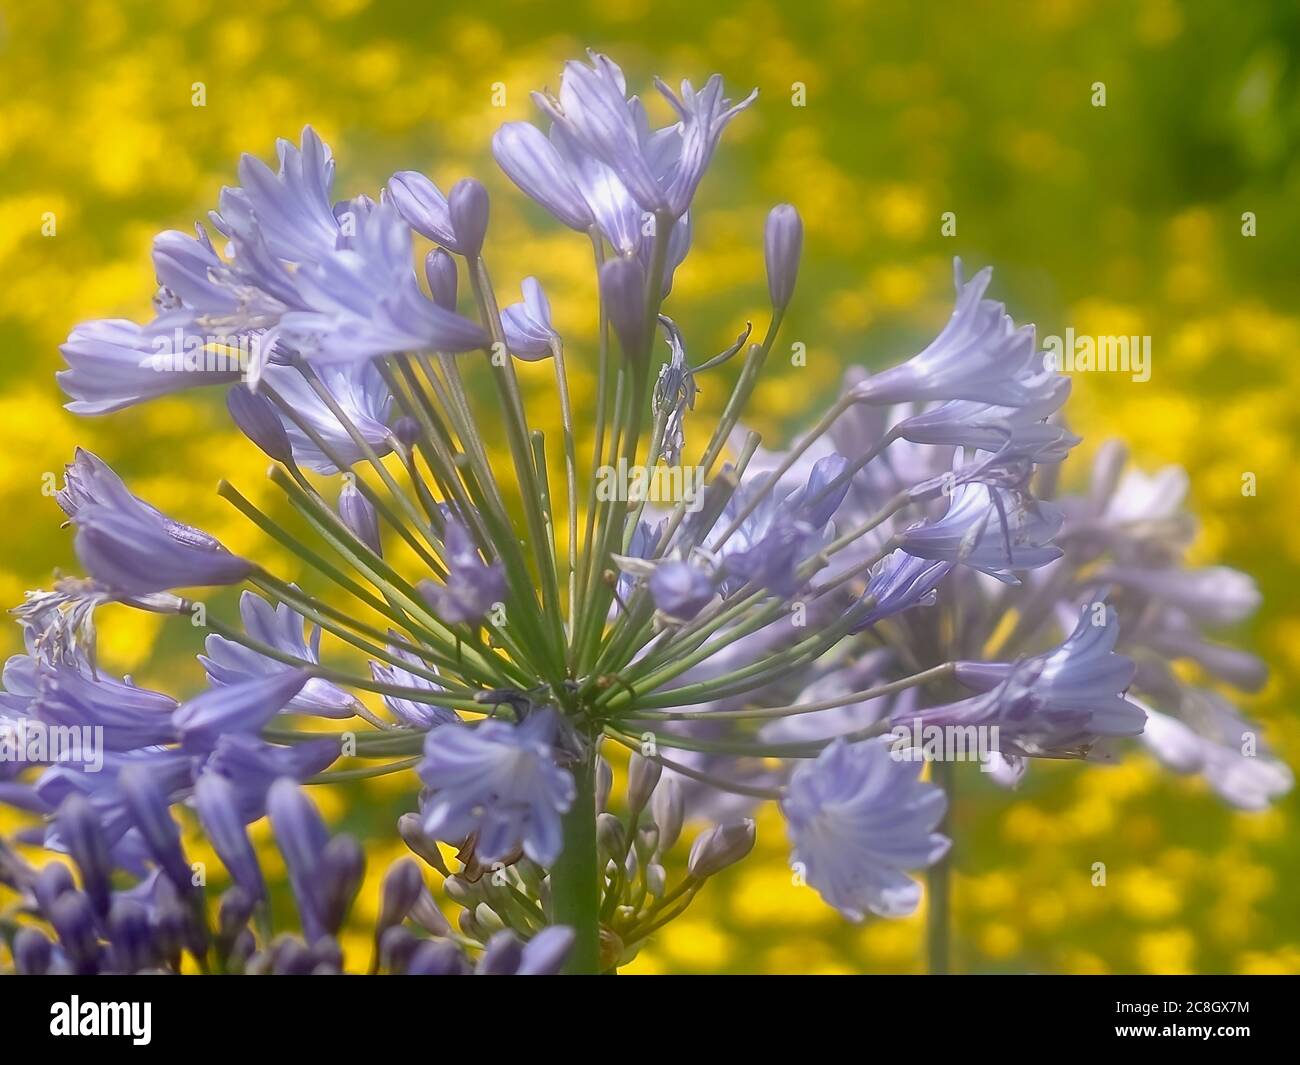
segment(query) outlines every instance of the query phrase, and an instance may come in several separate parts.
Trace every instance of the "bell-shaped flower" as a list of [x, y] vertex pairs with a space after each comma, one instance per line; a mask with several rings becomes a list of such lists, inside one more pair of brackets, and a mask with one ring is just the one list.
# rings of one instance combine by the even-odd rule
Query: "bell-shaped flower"
[[1034, 463], [1059, 462], [1080, 439], [1061, 426], [1047, 424], [1046, 420], [1060, 408], [1069, 394], [1072, 381], [1061, 374], [1044, 371], [1022, 377], [1022, 382], [1036, 397], [1021, 406], [998, 406], [967, 400], [952, 400], [934, 406], [897, 424], [892, 431], [898, 438], [921, 444], [975, 448], [990, 452], [1012, 452]]
[[92, 415], [111, 413], [143, 401], [192, 387], [237, 382], [244, 371], [238, 356], [228, 358], [218, 351], [207, 352], [201, 338], [189, 338], [178, 326], [174, 332], [164, 319], [145, 327], [126, 319], [93, 320], [75, 327], [60, 350], [69, 368], [55, 373], [61, 387], [71, 399], [66, 408], [75, 414]]
[[814, 760], [802, 763], [793, 771], [781, 807], [793, 845], [791, 862], [824, 899], [851, 920], [862, 921], [868, 911], [888, 918], [914, 912], [922, 891], [904, 870], [929, 866], [944, 857], [951, 842], [936, 830], [947, 808], [943, 791], [918, 779], [920, 763], [894, 760], [887, 736], [852, 744], [838, 738]]
[[1033, 372], [1042, 366], [1035, 366], [1035, 343], [1033, 326], [1017, 328], [1001, 303], [983, 298], [993, 274], [986, 267], [968, 282], [963, 281], [960, 259], [955, 261], [955, 276], [958, 293], [956, 307], [948, 323], [933, 342], [911, 360], [863, 379], [852, 392], [861, 402], [882, 405], [910, 402], [965, 400], [1000, 406], [1021, 407], [1038, 398]]
[[[807, 483], [789, 490], [768, 486], [769, 473], [741, 486], [729, 501], [716, 528], [704, 539], [704, 547], [720, 555], [728, 579], [723, 588], [729, 595], [744, 583], [753, 582], [779, 596], [792, 596], [807, 579], [799, 572], [826, 542], [829, 523], [848, 492], [848, 481], [836, 484], [847, 465], [847, 458], [833, 453], [818, 460], [809, 470]], [[760, 501], [724, 542], [721, 535], [757, 496]]]
[[550, 303], [536, 277], [527, 277], [522, 283], [523, 301], [505, 307], [500, 314], [508, 350], [516, 356], [527, 361], [536, 361], [552, 355], [561, 339], [552, 324]]
[[956, 676], [966, 685], [986, 689], [984, 694], [960, 701], [894, 715], [896, 725], [997, 729], [996, 740], [988, 745], [1006, 756], [1065, 758], [1087, 758], [1100, 741], [1140, 735], [1146, 718], [1141, 709], [1124, 697], [1135, 671], [1132, 660], [1112, 652], [1119, 630], [1109, 607], [1103, 624], [1093, 624], [1098, 615], [1088, 607], [1068, 640], [1050, 652], [1014, 663], [959, 663]]
[[[382, 456], [392, 450], [392, 432], [388, 424], [393, 400], [390, 392], [377, 368], [368, 362], [322, 365], [317, 372], [321, 382], [353, 427], [377, 455]], [[364, 459], [364, 454], [344, 425], [296, 367], [270, 366], [264, 379], [312, 430], [330, 452], [350, 466]], [[340, 472], [334, 461], [298, 423], [282, 412], [281, 417], [296, 463], [320, 473]]]
[[1020, 583], [1014, 571], [1038, 568], [1056, 560], [1063, 552], [1051, 542], [1062, 525], [1063, 515], [1056, 505], [1036, 500], [1021, 490], [1009, 490], [980, 483], [970, 482], [958, 485], [952, 493], [947, 513], [936, 520], [918, 523], [901, 534], [899, 540], [902, 550], [919, 558], [965, 565], [986, 573], [1007, 584]]
[[489, 337], [480, 325], [436, 304], [422, 293], [412, 262], [411, 232], [392, 204], [380, 204], [360, 224], [350, 243], [317, 260], [300, 264], [294, 276], [304, 309], [287, 312], [279, 321], [280, 337], [307, 358], [316, 362], [354, 361], [397, 352], [427, 350], [462, 352], [487, 346]]
[[242, 581], [254, 570], [250, 563], [226, 550], [213, 536], [169, 518], [128, 491], [119, 477], [101, 459], [79, 448], [73, 463], [68, 465], [65, 486], [56, 497], [76, 528], [75, 548], [81, 561], [93, 578], [115, 591], [131, 595], [146, 595], [176, 588], [233, 584]]
[[[245, 591], [240, 598], [240, 613], [245, 632], [251, 639], [309, 664], [318, 664], [321, 630], [314, 626], [309, 637], [304, 635], [304, 618], [285, 603], [273, 605], [251, 591]], [[278, 674], [291, 673], [304, 667], [281, 662], [215, 633], [205, 639], [205, 654], [198, 657], [214, 686], [226, 686]], [[322, 678], [310, 676], [285, 707], [283, 711], [337, 719], [353, 717], [358, 707], [356, 697]]]
[[498, 561], [487, 563], [483, 561], [473, 540], [463, 524], [454, 517], [448, 517], [445, 544], [449, 573], [445, 585], [428, 580], [422, 581], [419, 586], [438, 617], [448, 624], [477, 623], [498, 603], [505, 599], [507, 589], [502, 564]]
[[196, 754], [211, 750], [221, 735], [229, 733], [257, 733], [301, 691], [309, 675], [304, 670], [291, 670], [257, 676], [232, 684], [213, 687], [182, 703], [173, 713], [172, 720], [184, 750]]
[[276, 149], [279, 167], [275, 173], [256, 156], [246, 153], [241, 157], [238, 169], [241, 187], [223, 188], [220, 200], [220, 216], [228, 228], [238, 232], [257, 230], [271, 255], [283, 261], [306, 262], [336, 247], [340, 226], [332, 208], [331, 194], [335, 169], [331, 151], [309, 125], [302, 132], [301, 149], [284, 139], [277, 140]]
[[1238, 809], [1255, 811], [1266, 809], [1294, 787], [1294, 772], [1262, 743], [1259, 726], [1240, 715], [1222, 698], [1211, 692], [1192, 689], [1182, 700], [1194, 723], [1145, 707], [1148, 722], [1140, 741], [1163, 765], [1177, 773], [1200, 775], [1223, 800]]
[[[437, 695], [443, 691], [438, 684], [395, 663], [370, 661], [370, 671], [374, 680], [383, 684], [420, 690], [428, 693], [427, 699], [388, 693], [382, 695], [384, 703], [400, 722], [413, 728], [431, 728], [437, 725], [459, 723], [460, 718], [453, 710], [437, 703]], [[408, 665], [428, 667], [416, 656], [395, 646], [389, 646], [388, 650], [391, 656]]]
[[898, 548], [873, 567], [867, 586], [860, 602], [870, 600], [872, 604], [856, 623], [852, 631], [857, 632], [884, 619], [916, 606], [931, 606], [937, 599], [937, 586], [953, 567], [952, 562], [919, 558]]
[[560, 820], [575, 800], [575, 786], [571, 773], [557, 765], [554, 744], [557, 721], [554, 712], [545, 708], [532, 712], [517, 726], [492, 718], [470, 726], [436, 728], [429, 732], [418, 774], [431, 791], [422, 808], [425, 830], [431, 837], [455, 844], [473, 837], [476, 857], [486, 862], [502, 860], [521, 847], [530, 859], [545, 867], [555, 862], [564, 846]]
[[[134, 685], [128, 680], [115, 680], [83, 661], [46, 661], [39, 664], [36, 695], [30, 706], [31, 715], [49, 726], [77, 729], [92, 728], [102, 730], [98, 734], [105, 750], [126, 751], [173, 742], [179, 737], [171, 716], [178, 703], [167, 695]], [[10, 683], [11, 673], [6, 669], [6, 687]]]
[[1159, 569], [1122, 566], [1110, 566], [1098, 573], [1098, 580], [1111, 583], [1143, 593], [1162, 603], [1175, 607], [1190, 617], [1209, 625], [1231, 625], [1244, 620], [1253, 614], [1263, 600], [1255, 581], [1249, 575], [1223, 565], [1191, 570], [1177, 567]]
[[1142, 732], [1143, 714], [1124, 694], [1135, 677], [1134, 661], [1114, 651], [1120, 632], [1116, 610], [1105, 603], [1085, 604], [1074, 629], [1062, 644], [1048, 652], [1015, 663], [977, 662], [957, 662], [954, 675], [962, 685], [987, 692], [1011, 678], [1018, 671], [1026, 671], [1033, 696], [1044, 712], [1075, 711], [1087, 713], [1087, 731], [1096, 736], [1132, 736]]

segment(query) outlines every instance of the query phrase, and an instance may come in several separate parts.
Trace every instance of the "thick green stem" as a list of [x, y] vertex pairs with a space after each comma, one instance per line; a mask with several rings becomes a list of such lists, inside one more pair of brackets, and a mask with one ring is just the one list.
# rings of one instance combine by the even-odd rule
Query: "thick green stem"
[[575, 934], [575, 941], [565, 972], [571, 974], [597, 974], [601, 971], [599, 927], [600, 892], [596, 834], [595, 770], [596, 752], [594, 744], [590, 756], [574, 768], [576, 791], [574, 803], [563, 819], [564, 849], [550, 873], [553, 922], [571, 927]]
[[[928, 872], [927, 941], [928, 970], [931, 975], [946, 975], [950, 973], [951, 877], [952, 850], [941, 861], [931, 866]], [[944, 790], [948, 801], [947, 810], [938, 830], [951, 838], [952, 807], [955, 798], [953, 762], [937, 760], [931, 763], [933, 770], [933, 782]]]

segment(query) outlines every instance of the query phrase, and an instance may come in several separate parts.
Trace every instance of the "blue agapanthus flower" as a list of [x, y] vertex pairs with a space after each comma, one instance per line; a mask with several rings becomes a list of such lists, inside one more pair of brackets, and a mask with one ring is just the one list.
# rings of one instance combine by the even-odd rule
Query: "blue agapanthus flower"
[[867, 912], [896, 917], [915, 911], [921, 896], [920, 886], [906, 875], [905, 870], [930, 865], [944, 856], [951, 842], [935, 830], [943, 817], [947, 802], [941, 789], [917, 780], [920, 765], [894, 760], [888, 740], [874, 739], [851, 744], [837, 738], [813, 761], [799, 766], [792, 775], [782, 807], [794, 846], [792, 861], [826, 900], [852, 920], [862, 920]]
[[[850, 366], [839, 394], [782, 450], [744, 424], [795, 294], [807, 238], [796, 206], [776, 204], [752, 242], [771, 300], [766, 328], [735, 322], [733, 345], [703, 358], [697, 325], [669, 304], [713, 157], [756, 98], [728, 99], [719, 77], [659, 90], [674, 117], [658, 128], [614, 61], [597, 53], [566, 65], [556, 93], [534, 96], [550, 128], [507, 122], [492, 139], [494, 158], [515, 186], [590, 245], [593, 303], [577, 321], [570, 281], [547, 261], [499, 286], [491, 268], [500, 249], [487, 185], [467, 176], [445, 191], [414, 169], [340, 199], [333, 152], [312, 129], [276, 144], [274, 165], [248, 154], [205, 223], [156, 237], [154, 318], [71, 324], [59, 380], [74, 413], [99, 416], [209, 383], [221, 387], [234, 425], [268, 459], [278, 504], [223, 480], [217, 492], [279, 552], [243, 556], [133, 494], [104, 460], [79, 449], [56, 496], [85, 576], [63, 575], [15, 609], [25, 648], [5, 665], [0, 703], [0, 801], [24, 812], [19, 840], [67, 857], [38, 869], [0, 843], [0, 874], [35, 924], [0, 929], [19, 972], [460, 973], [612, 972], [628, 962], [717, 875], [756, 847], [756, 805], [773, 801], [787, 821], [798, 878], [852, 920], [912, 913], [923, 897], [916, 870], [947, 883], [947, 747], [927, 780], [894, 729], [972, 729], [994, 780], [1015, 787], [1037, 758], [1094, 758], [1135, 737], [1175, 771], [1200, 774], [1233, 806], [1259, 809], [1291, 788], [1292, 775], [1223, 696], [1186, 682], [1185, 662], [1248, 692], [1265, 683], [1264, 663], [1214, 635], [1259, 606], [1253, 581], [1225, 567], [1189, 568], [1185, 474], [1125, 472], [1122, 448], [1102, 446], [1086, 493], [1060, 496], [1058, 471], [1078, 441], [1062, 420], [1070, 384], [990, 292], [992, 271], [957, 277], [956, 309], [933, 341], [892, 367]], [[330, 829], [311, 790], [380, 776], [406, 798], [393, 832], [411, 852], [383, 876], [370, 959], [348, 957], [343, 932], [365, 872], [362, 843]], [[206, 687], [170, 695], [112, 674], [98, 662], [96, 626], [106, 603], [168, 616], [186, 637], [201, 630]], [[263, 817], [282, 856], [298, 932], [268, 935], [268, 916], [289, 910], [251, 842]], [[192, 882], [181, 825], [201, 830], [224, 867], [220, 900]], [[942, 969], [948, 892], [928, 907], [932, 960]], [[614, 788], [615, 751], [630, 752], [625, 787]], [[288, 556], [295, 568], [281, 577], [267, 559]]]
[[558, 858], [563, 845], [561, 818], [576, 798], [572, 773], [556, 764], [555, 735], [558, 723], [551, 712], [540, 709], [516, 726], [489, 720], [474, 728], [443, 727], [429, 732], [418, 773], [432, 792], [422, 811], [425, 831], [435, 838], [459, 841], [473, 839], [475, 852], [484, 861], [499, 861], [520, 850], [539, 865], [549, 866]]

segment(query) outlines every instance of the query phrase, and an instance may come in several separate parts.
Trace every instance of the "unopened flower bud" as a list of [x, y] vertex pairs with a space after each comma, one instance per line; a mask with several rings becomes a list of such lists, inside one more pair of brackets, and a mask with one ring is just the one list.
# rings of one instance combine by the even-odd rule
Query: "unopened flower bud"
[[442, 874], [445, 879], [450, 874], [436, 842], [423, 831], [423, 819], [417, 812], [407, 812], [398, 819], [398, 831], [408, 848], [429, 865]]
[[497, 912], [485, 902], [479, 904], [474, 911], [475, 922], [482, 931], [490, 935], [505, 928], [505, 923]]
[[335, 936], [321, 936], [310, 946], [310, 954], [315, 964], [312, 971], [313, 975], [336, 974], [341, 972], [343, 964], [343, 953], [341, 945]]
[[412, 908], [409, 916], [413, 921], [432, 935], [439, 936], [448, 936], [452, 934], [452, 928], [431, 894], [426, 888]]
[[455, 310], [457, 302], [458, 277], [455, 259], [443, 248], [436, 248], [427, 255], [425, 262], [425, 274], [434, 303], [446, 310]]
[[21, 975], [44, 975], [48, 970], [52, 956], [52, 945], [49, 939], [36, 928], [23, 927], [15, 934], [12, 946], [12, 951], [17, 972]]
[[523, 947], [513, 932], [506, 930], [496, 934], [490, 939], [482, 956], [475, 970], [478, 975], [513, 975], [518, 968], [523, 956]]
[[693, 842], [688, 859], [688, 869], [692, 876], [703, 880], [742, 859], [752, 850], [755, 840], [755, 823], [751, 818], [736, 822], [715, 826], [704, 832]]
[[112, 944], [113, 963], [116, 970], [129, 975], [153, 967], [157, 961], [148, 912], [143, 903], [126, 897], [118, 897], [113, 902], [107, 921], [108, 934]]
[[54, 929], [64, 950], [76, 964], [79, 972], [90, 973], [94, 971], [98, 949], [94, 911], [91, 901], [85, 893], [73, 891], [65, 893], [57, 899], [49, 915], [50, 923]]
[[330, 839], [321, 852], [319, 877], [322, 905], [321, 922], [328, 932], [337, 933], [341, 928], [361, 886], [365, 871], [365, 855], [360, 845], [352, 836], [344, 834]]
[[597, 838], [598, 852], [602, 858], [621, 858], [624, 847], [624, 836], [622, 823], [617, 817], [609, 813], [602, 813], [597, 816]]
[[469, 260], [479, 257], [487, 229], [489, 213], [489, 197], [486, 189], [477, 179], [467, 178], [460, 181], [452, 188], [448, 197], [449, 215], [459, 251]]
[[40, 869], [35, 878], [32, 890], [40, 907], [44, 912], [48, 912], [57, 898], [65, 892], [75, 890], [75, 882], [67, 866], [58, 861], [51, 861]]
[[653, 824], [649, 824], [638, 827], [634, 840], [634, 851], [640, 861], [647, 862], [657, 853], [659, 840], [659, 828]]
[[413, 860], [404, 858], [397, 861], [387, 871], [382, 884], [380, 913], [377, 927], [379, 932], [401, 923], [406, 917], [424, 889], [424, 880], [419, 867]]
[[178, 889], [188, 892], [191, 886], [192, 871], [183, 851], [179, 829], [170, 812], [170, 806], [153, 772], [142, 765], [127, 766], [119, 775], [119, 785], [136, 828], [155, 860]]
[[466, 909], [473, 909], [482, 899], [482, 893], [478, 886], [469, 882], [459, 875], [451, 875], [444, 880], [443, 888], [444, 892], [450, 899]]
[[394, 420], [391, 427], [393, 435], [408, 454], [420, 438], [421, 430], [418, 421], [410, 416], [402, 415]]
[[645, 344], [646, 334], [645, 316], [646, 306], [644, 270], [638, 258], [618, 257], [606, 261], [600, 270], [600, 290], [607, 316], [619, 340], [625, 356], [639, 357]]
[[452, 942], [445, 940], [428, 940], [418, 943], [409, 960], [405, 971], [407, 975], [461, 975], [468, 972], [468, 963], [463, 953]]
[[684, 820], [684, 802], [680, 786], [675, 778], [669, 777], [661, 781], [652, 798], [652, 814], [659, 831], [659, 848], [661, 853], [669, 851], [679, 838]]
[[111, 862], [100, 819], [89, 801], [83, 794], [73, 793], [63, 801], [55, 817], [56, 824], [70, 855], [81, 873], [83, 887], [96, 912], [106, 918], [111, 900], [110, 884]]
[[252, 393], [245, 385], [240, 384], [231, 388], [227, 395], [227, 405], [229, 413], [240, 430], [260, 449], [275, 461], [287, 464], [293, 461], [292, 448], [279, 414], [270, 400], [265, 395]]
[[255, 900], [242, 888], [234, 885], [221, 896], [218, 914], [218, 949], [227, 954], [240, 933], [245, 929], [252, 914]]
[[602, 757], [598, 757], [596, 768], [595, 797], [597, 811], [607, 810], [609, 797], [612, 789], [613, 775], [611, 765]]
[[226, 961], [227, 971], [235, 973], [246, 972], [249, 961], [256, 952], [256, 938], [253, 932], [246, 928], [238, 934], [231, 948]]
[[778, 310], [783, 310], [791, 299], [797, 277], [803, 241], [803, 226], [799, 215], [795, 208], [787, 203], [772, 208], [767, 218], [765, 233], [765, 256], [770, 296], [773, 306]]
[[156, 882], [154, 890], [154, 901], [156, 908], [174, 930], [178, 945], [188, 951], [196, 958], [203, 957], [209, 949], [210, 939], [206, 910], [195, 902], [201, 901], [187, 885], [178, 888], [170, 879], [163, 877]]
[[636, 817], [649, 801], [660, 779], [662, 772], [662, 766], [657, 760], [644, 757], [638, 752], [634, 752], [629, 760], [627, 799], [632, 821], [635, 822]]
[[464, 909], [458, 916], [457, 924], [462, 934], [471, 939], [483, 940], [486, 932], [479, 926], [474, 910]]
[[572, 947], [575, 938], [573, 930], [564, 926], [550, 926], [543, 929], [524, 946], [522, 960], [517, 969], [517, 975], [551, 975], [559, 973]]
[[373, 506], [357, 487], [354, 480], [350, 478], [344, 481], [338, 497], [338, 511], [341, 519], [351, 532], [376, 555], [382, 556], [382, 548], [377, 514]]
[[298, 940], [286, 935], [277, 938], [272, 946], [271, 955], [271, 970], [276, 975], [309, 975], [315, 966], [315, 962], [308, 948]]
[[421, 940], [407, 928], [400, 925], [395, 925], [385, 929], [380, 937], [379, 944], [379, 955], [381, 967], [395, 974], [404, 973], [416, 948]]

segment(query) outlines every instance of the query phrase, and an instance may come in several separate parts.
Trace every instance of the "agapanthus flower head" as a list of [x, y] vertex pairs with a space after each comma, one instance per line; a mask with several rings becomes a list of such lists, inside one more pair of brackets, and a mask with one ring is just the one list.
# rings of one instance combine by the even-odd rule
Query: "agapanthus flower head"
[[[65, 576], [15, 610], [26, 648], [4, 667], [0, 728], [86, 730], [94, 748], [0, 762], [0, 799], [38, 821], [23, 837], [69, 857], [79, 876], [30, 869], [0, 843], [0, 874], [43, 925], [15, 937], [12, 954], [22, 972], [178, 971], [193, 962], [221, 972], [329, 973], [355, 969], [344, 930], [366, 868], [361, 841], [329, 829], [310, 793], [333, 782], [387, 776], [408, 788], [394, 834], [412, 853], [383, 875], [369, 970], [396, 973], [612, 972], [629, 961], [708, 881], [755, 848], [758, 802], [779, 803], [802, 877], [850, 919], [911, 913], [921, 890], [908, 873], [946, 860], [945, 795], [887, 733], [900, 724], [998, 730], [985, 767], [1013, 787], [1034, 757], [1089, 757], [1136, 736], [1176, 771], [1201, 773], [1229, 803], [1256, 809], [1291, 788], [1291, 776], [1226, 701], [1187, 684], [1183, 662], [1248, 691], [1264, 683], [1263, 663], [1205, 631], [1242, 620], [1259, 602], [1250, 578], [1222, 567], [1187, 568], [1186, 476], [1124, 472], [1122, 448], [1101, 448], [1087, 492], [1057, 499], [1058, 469], [1078, 442], [1062, 418], [1070, 381], [1038, 358], [1032, 327], [1017, 325], [990, 293], [990, 270], [958, 281], [952, 318], [920, 353], [890, 368], [849, 367], [840, 396], [782, 451], [745, 424], [796, 288], [805, 231], [790, 204], [773, 208], [751, 262], [767, 274], [770, 322], [735, 324], [736, 341], [713, 357], [670, 299], [674, 273], [690, 250], [697, 191], [727, 127], [755, 98], [729, 102], [718, 77], [674, 91], [655, 81], [674, 118], [658, 129], [610, 58], [567, 64], [556, 94], [536, 97], [551, 129], [509, 122], [493, 138], [494, 157], [513, 182], [568, 229], [596, 265], [595, 303], [561, 340], [549, 296], [570, 313], [565, 276], [524, 276], [519, 302], [498, 304], [488, 191], [472, 176], [443, 191], [418, 170], [399, 170], [380, 191], [336, 197], [334, 155], [309, 126], [269, 164], [246, 155], [207, 224], [155, 239], [156, 316], [146, 324], [107, 319], [73, 327], [59, 380], [75, 413], [102, 414], [205, 383], [221, 384], [234, 425], [269, 459], [280, 507], [223, 481], [218, 493], [297, 565], [285, 578], [137, 498], [101, 459], [79, 450], [57, 497], [86, 577]], [[173, 698], [98, 667], [95, 616], [109, 602], [172, 617], [205, 630], [206, 689]], [[283, 907], [250, 839], [265, 816], [282, 855], [301, 932], [266, 939], [262, 914]], [[180, 826], [193, 813], [232, 882], [219, 901], [189, 882]], [[239, 584], [242, 598], [185, 599], [175, 590]], [[538, 389], [558, 415], [559, 431], [538, 428]], [[625, 778], [610, 768], [615, 748], [632, 752]], [[449, 920], [426, 879], [460, 912]], [[570, 387], [590, 367], [593, 388]]]

